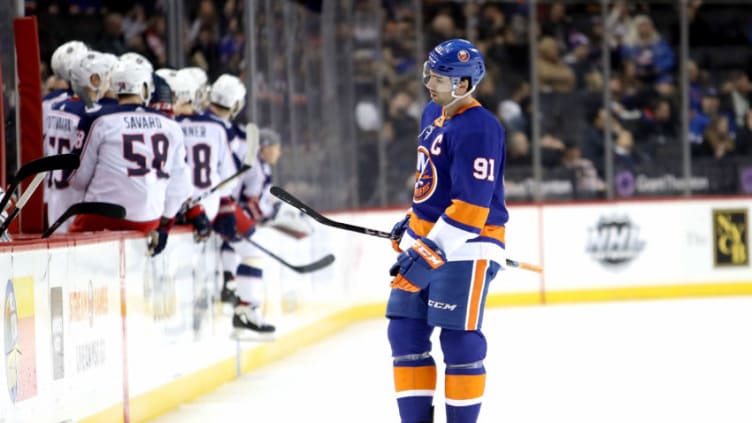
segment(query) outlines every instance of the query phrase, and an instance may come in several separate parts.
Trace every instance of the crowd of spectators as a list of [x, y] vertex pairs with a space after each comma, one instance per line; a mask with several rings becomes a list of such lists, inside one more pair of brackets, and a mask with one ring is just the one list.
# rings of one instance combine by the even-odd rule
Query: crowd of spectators
[[[526, 2], [512, 1], [465, 2], [442, 0], [424, 0], [417, 9], [415, 0], [354, 0], [351, 26], [337, 26], [337, 37], [351, 37], [354, 96], [361, 180], [385, 171], [389, 197], [403, 203], [409, 198], [410, 176], [414, 170], [412, 154], [421, 106], [426, 98], [419, 79], [423, 58], [431, 47], [448, 38], [461, 37], [474, 41], [486, 56], [487, 75], [477, 92], [478, 99], [506, 125], [510, 147], [510, 167], [531, 169], [532, 118], [539, 118], [541, 154], [544, 170], [577, 169], [577, 185], [602, 191], [604, 175], [604, 120], [610, 112], [616, 167], [629, 168], [676, 163], [681, 156], [680, 107], [681, 103], [678, 2], [613, 0], [604, 23], [599, 2], [541, 1], [537, 10], [535, 57], [541, 101], [538, 113], [531, 112], [530, 49], [528, 37], [530, 11]], [[690, 59], [688, 63], [691, 155], [698, 160], [723, 161], [752, 155], [752, 85], [749, 78], [752, 66], [752, 5], [704, 3], [700, 0], [689, 1]], [[165, 45], [165, 1], [136, 3], [83, 0], [75, 1], [26, 2], [40, 18], [41, 57], [48, 58], [56, 45], [76, 37], [100, 50], [115, 53], [136, 50], [152, 60], [156, 67], [168, 66]], [[245, 2], [237, 0], [185, 0], [187, 18], [183, 38], [187, 64], [205, 68], [212, 79], [222, 73], [242, 74], [244, 56], [243, 11]], [[285, 65], [283, 61], [262, 64], [266, 75], [257, 75], [260, 98], [274, 104]], [[266, 22], [263, 15], [258, 17], [259, 43], [265, 47], [283, 21]], [[601, 46], [606, 36], [612, 76], [604, 81]], [[375, 163], [374, 158], [380, 144], [385, 145], [386, 165]], [[303, 88], [289, 90], [293, 102], [305, 103]], [[316, 65], [297, 63], [295, 73], [315, 71]], [[610, 90], [612, 105], [601, 104], [604, 86]], [[320, 40], [315, 36], [304, 48], [315, 52]], [[297, 1], [317, 14], [316, 2]], [[260, 51], [259, 61], [272, 56]]]

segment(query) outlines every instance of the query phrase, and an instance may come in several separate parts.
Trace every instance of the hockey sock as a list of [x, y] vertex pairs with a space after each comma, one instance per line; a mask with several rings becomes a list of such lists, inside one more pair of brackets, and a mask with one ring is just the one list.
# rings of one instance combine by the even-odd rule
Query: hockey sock
[[440, 338], [446, 363], [445, 380], [445, 390], [447, 423], [475, 423], [478, 419], [485, 387], [486, 373], [483, 361], [486, 355], [487, 346], [485, 338], [481, 332], [443, 329]]
[[221, 246], [220, 252], [221, 260], [224, 272], [230, 272], [234, 277], [238, 264], [238, 260], [237, 255], [234, 249], [228, 241], [224, 241]]
[[433, 358], [429, 355], [422, 358], [404, 356], [400, 357], [395, 357], [393, 366], [395, 389], [400, 416], [403, 423], [429, 423], [433, 421], [432, 401], [436, 386], [436, 366]]
[[433, 421], [433, 398], [436, 386], [436, 364], [430, 353], [431, 347], [430, 338], [433, 328], [423, 320], [403, 318], [391, 318], [388, 329], [388, 335], [392, 351], [394, 380], [397, 402], [402, 423], [424, 423]]
[[261, 268], [243, 262], [238, 266], [236, 279], [237, 287], [237, 294], [241, 301], [249, 303], [256, 307], [261, 306], [264, 299], [263, 272]]

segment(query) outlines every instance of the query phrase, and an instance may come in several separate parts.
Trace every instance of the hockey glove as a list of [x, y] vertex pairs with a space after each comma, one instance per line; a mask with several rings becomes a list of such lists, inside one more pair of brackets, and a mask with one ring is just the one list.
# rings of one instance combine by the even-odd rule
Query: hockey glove
[[[398, 257], [397, 262], [390, 268], [390, 275], [396, 276], [391, 285], [394, 288], [403, 289], [409, 292], [417, 292], [416, 288], [420, 290], [428, 287], [432, 276], [431, 271], [437, 269], [445, 264], [446, 260], [444, 252], [431, 240], [425, 237], [421, 237], [405, 252], [401, 253]], [[413, 285], [410, 287], [406, 284]]]
[[236, 204], [232, 198], [228, 197], [223, 197], [220, 201], [220, 208], [213, 225], [213, 229], [225, 239], [230, 241], [234, 241], [238, 239], [237, 234], [237, 219], [235, 214]]
[[155, 256], [161, 253], [166, 246], [169, 232], [174, 223], [175, 220], [162, 217], [158, 228], [150, 233], [149, 236], [148, 248], [151, 256]]
[[392, 229], [390, 233], [390, 238], [393, 249], [398, 253], [403, 253], [399, 245], [401, 241], [404, 234], [409, 226], [410, 215], [406, 215], [403, 219], [395, 224]]
[[194, 241], [199, 242], [204, 241], [209, 238], [211, 231], [211, 224], [202, 206], [198, 204], [186, 212], [185, 217], [193, 226]]

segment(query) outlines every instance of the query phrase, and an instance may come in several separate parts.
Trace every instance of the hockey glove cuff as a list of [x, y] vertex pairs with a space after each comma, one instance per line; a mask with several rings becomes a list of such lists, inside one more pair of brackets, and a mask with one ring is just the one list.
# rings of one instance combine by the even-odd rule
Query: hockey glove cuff
[[211, 224], [202, 206], [199, 204], [189, 210], [186, 214], [186, 218], [192, 225], [194, 229], [193, 233], [195, 242], [200, 242], [208, 239], [211, 233]]
[[237, 219], [235, 214], [236, 204], [232, 198], [228, 197], [225, 197], [220, 200], [220, 208], [213, 225], [215, 231], [221, 235], [225, 239], [233, 241], [237, 239]]
[[397, 261], [390, 270], [390, 275], [397, 276], [392, 284], [399, 283], [398, 279], [401, 277], [407, 280], [411, 284], [421, 289], [425, 289], [430, 283], [432, 275], [431, 271], [437, 269], [446, 263], [446, 258], [444, 252], [431, 240], [425, 237], [420, 237], [407, 251], [402, 253], [398, 256]]
[[402, 251], [399, 245], [401, 241], [404, 234], [409, 226], [410, 215], [406, 215], [404, 218], [395, 224], [390, 233], [390, 238], [392, 247], [396, 252], [401, 253]]
[[170, 230], [174, 224], [175, 220], [174, 218], [168, 218], [162, 217], [158, 228], [150, 233], [148, 247], [150, 253], [152, 257], [161, 253], [164, 249], [166, 247], [168, 235]]

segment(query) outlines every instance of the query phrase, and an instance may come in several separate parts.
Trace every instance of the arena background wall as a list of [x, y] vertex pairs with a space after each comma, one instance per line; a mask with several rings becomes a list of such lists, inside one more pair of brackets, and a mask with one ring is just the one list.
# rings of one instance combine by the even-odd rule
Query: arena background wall
[[[315, 230], [311, 237], [298, 241], [269, 228], [260, 228], [254, 240], [296, 264], [310, 262], [331, 251], [338, 258], [332, 266], [313, 274], [297, 274], [268, 258], [264, 266], [268, 280], [266, 314], [281, 329], [273, 342], [237, 342], [230, 340], [230, 310], [214, 301], [220, 282], [216, 240], [197, 245], [186, 231], [171, 236], [165, 253], [155, 258], [147, 257], [144, 238], [128, 233], [105, 233], [75, 237], [57, 236], [48, 241], [31, 239], [0, 247], [0, 297], [4, 351], [0, 377], [0, 421], [14, 422], [65, 421], [98, 422], [142, 422], [360, 320], [382, 317], [390, 279], [385, 272], [395, 257], [387, 240], [336, 230], [313, 223]], [[697, 198], [688, 200], [513, 206], [508, 227], [508, 257], [545, 266], [543, 275], [514, 269], [502, 273], [491, 285], [488, 306], [538, 306], [568, 302], [748, 295], [752, 293], [752, 273], [749, 258], [749, 198]], [[334, 219], [386, 230], [403, 214], [402, 209], [330, 214]]]

